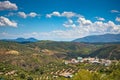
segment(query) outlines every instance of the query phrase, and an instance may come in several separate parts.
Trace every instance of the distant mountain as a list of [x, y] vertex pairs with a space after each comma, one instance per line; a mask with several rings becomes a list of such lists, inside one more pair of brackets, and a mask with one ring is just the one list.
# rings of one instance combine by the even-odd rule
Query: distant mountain
[[97, 43], [102, 42], [102, 43], [115, 42], [120, 42], [120, 34], [105, 34], [103, 35], [98, 35], [88, 36], [81, 38], [79, 38], [72, 41], [75, 42], [84, 42], [93, 43]]
[[15, 39], [1, 39], [5, 41], [9, 41], [22, 42], [37, 42], [38, 40], [34, 38], [26, 38], [28, 39], [22, 38], [19, 38]]

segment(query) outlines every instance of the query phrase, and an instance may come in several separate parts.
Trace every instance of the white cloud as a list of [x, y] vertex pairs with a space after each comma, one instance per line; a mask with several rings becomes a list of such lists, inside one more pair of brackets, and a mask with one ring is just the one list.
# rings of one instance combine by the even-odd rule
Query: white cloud
[[98, 20], [101, 21], [105, 21], [105, 19], [101, 17], [94, 17]]
[[23, 37], [23, 34], [10, 33], [6, 32], [2, 32], [1, 34], [0, 32], [0, 39], [14, 39], [19, 37]]
[[[120, 33], [120, 25], [116, 25], [114, 22], [110, 21], [106, 22], [98, 21], [93, 22], [84, 18], [79, 18], [76, 20], [77, 24], [73, 23], [76, 21], [73, 22], [70, 20], [67, 21], [71, 23], [71, 25], [67, 25], [67, 26], [66, 30], [56, 30], [48, 32], [38, 32], [26, 33], [15, 35], [17, 34], [11, 35], [9, 36], [16, 37], [23, 37], [27, 38], [30, 37], [34, 37], [38, 39], [49, 40], [60, 40], [58, 41], [63, 40], [68, 40], [66, 41], [71, 40], [78, 38], [84, 37], [90, 35], [99, 35], [109, 33], [116, 34]], [[72, 25], [76, 26], [74, 28], [70, 28], [71, 26]]]
[[79, 17], [83, 15], [76, 14], [78, 13], [64, 11], [63, 13], [57, 12], [59, 11], [55, 11], [50, 14], [46, 14], [47, 19], [48, 18], [51, 18], [52, 16], [63, 17], [70, 18], [75, 17]]
[[34, 12], [29, 12], [31, 13], [27, 14], [24, 12], [18, 12], [18, 15], [23, 18], [32, 17], [32, 18], [38, 16], [38, 14]]
[[46, 14], [47, 19], [48, 18], [51, 18], [52, 17], [51, 14]]
[[37, 13], [33, 12], [31, 12], [27, 15], [31, 17], [36, 17], [37, 15]]
[[52, 15], [57, 16], [61, 16], [59, 12], [53, 12]]
[[[69, 16], [65, 15], [63, 16], [62, 13], [56, 12], [56, 11], [51, 14], [45, 15], [50, 18], [50, 17], [55, 16], [60, 17], [66, 17], [67, 19], [67, 21], [63, 23], [63, 26], [67, 28], [64, 30], [56, 30], [48, 32], [38, 32], [26, 33], [15, 35], [17, 34], [13, 35], [13, 37], [17, 36], [15, 37], [34, 37], [40, 39], [58, 40], [72, 40], [78, 38], [84, 37], [90, 35], [99, 35], [109, 33], [117, 34], [120, 33], [120, 25], [114, 23], [113, 21], [103, 22], [103, 19], [93, 22], [92, 21], [85, 18], [86, 17], [78, 16], [79, 14]], [[116, 17], [116, 20], [119, 21], [119, 17]], [[70, 17], [75, 17], [74, 19]], [[2, 20], [1, 22], [0, 20], [0, 26], [1, 24]], [[29, 15], [27, 14], [26, 14], [27, 16]], [[3, 22], [4, 24], [6, 23], [4, 22]], [[97, 17], [100, 18], [102, 17]]]
[[[68, 21], [63, 24], [66, 28], [67, 26], [66, 30], [57, 30], [49, 32], [47, 32], [39, 33], [39, 36], [43, 36], [40, 38], [44, 39], [48, 39], [59, 40], [70, 40], [83, 37], [90, 35], [99, 35], [109, 33], [116, 34], [120, 33], [120, 25], [118, 25], [111, 21], [106, 22], [98, 21], [93, 22], [84, 18], [80, 18], [82, 17], [79, 18], [75, 21], [68, 20]], [[70, 28], [73, 24], [74, 26], [74, 28]], [[73, 23], [76, 22], [77, 22], [77, 24]]]
[[[90, 35], [99, 35], [109, 33], [116, 34], [120, 33], [120, 25], [118, 25], [111, 21], [106, 22], [98, 21], [92, 22], [92, 21], [87, 19], [83, 17], [79, 17], [79, 18], [72, 20], [73, 19], [68, 19], [68, 21], [67, 21], [63, 24], [66, 28], [67, 26], [66, 30], [56, 30], [48, 32], [39, 32], [25, 33], [17, 35], [15, 36], [19, 37], [34, 37], [38, 39], [54, 40], [72, 40], [78, 38], [84, 37]], [[13, 35], [14, 38], [15, 35]]]
[[14, 3], [9, 2], [11, 1], [2, 1], [4, 2], [0, 2], [0, 10], [17, 10], [18, 8], [16, 4]]
[[67, 21], [62, 25], [67, 28], [71, 27], [72, 28], [76, 27], [76, 26], [73, 22], [73, 20], [69, 19], [67, 20], [69, 21]]
[[120, 22], [120, 17], [116, 17], [116, 19], [115, 20], [119, 22]]
[[111, 13], [120, 13], [118, 10], [111, 10]]
[[84, 19], [86, 18], [80, 17], [79, 17], [77, 21], [80, 25], [81, 26], [86, 25], [84, 26], [88, 25], [91, 25], [93, 23], [89, 20]]
[[76, 16], [77, 14], [73, 12], [63, 12], [61, 15], [65, 17], [70, 18]]
[[0, 16], [0, 26], [6, 26], [17, 27], [17, 23], [13, 21], [11, 21], [7, 18], [2, 16]]
[[53, 16], [56, 16], [60, 17], [61, 16], [59, 12], [55, 11], [50, 14], [45, 15], [47, 16], [45, 17], [50, 18]]
[[73, 20], [69, 19], [68, 20], [68, 21], [71, 25], [73, 22]]
[[65, 24], [64, 22], [63, 26], [67, 28], [72, 27], [70, 28], [75, 28], [77, 26], [74, 24]]
[[88, 33], [88, 35], [92, 34], [96, 35], [94, 34], [99, 34], [112, 33], [120, 33], [120, 25], [113, 24], [115, 23], [111, 21], [106, 22], [98, 21], [93, 22], [89, 20], [87, 20], [84, 18], [80, 18], [77, 20], [79, 24], [78, 27], [78, 28], [83, 31], [80, 32], [87, 33]]
[[23, 12], [18, 12], [18, 15], [23, 18], [26, 18], [27, 16], [28, 15]]

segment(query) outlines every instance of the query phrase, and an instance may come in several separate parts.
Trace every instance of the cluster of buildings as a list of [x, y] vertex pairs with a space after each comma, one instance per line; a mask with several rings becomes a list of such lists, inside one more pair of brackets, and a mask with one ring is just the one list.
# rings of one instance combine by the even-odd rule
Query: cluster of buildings
[[77, 59], [74, 58], [70, 60], [65, 60], [65, 64], [71, 64], [84, 63], [88, 63], [97, 64], [101, 64], [107, 66], [108, 66], [112, 63], [111, 60], [105, 59], [100, 59], [96, 57], [94, 58], [89, 57], [87, 58], [77, 57]]

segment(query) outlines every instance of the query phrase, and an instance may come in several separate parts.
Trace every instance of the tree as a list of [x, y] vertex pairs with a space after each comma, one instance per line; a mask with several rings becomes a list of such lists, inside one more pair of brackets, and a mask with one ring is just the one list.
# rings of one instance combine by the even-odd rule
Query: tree
[[21, 73], [23, 74], [20, 74], [20, 78], [23, 79], [25, 79], [25, 74]]
[[32, 77], [28, 77], [27, 80], [33, 80], [33, 78]]

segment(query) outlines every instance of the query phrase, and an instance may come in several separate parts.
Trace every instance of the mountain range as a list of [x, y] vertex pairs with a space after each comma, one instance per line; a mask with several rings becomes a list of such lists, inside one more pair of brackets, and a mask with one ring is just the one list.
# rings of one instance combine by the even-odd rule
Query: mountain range
[[[117, 43], [115, 42], [120, 42], [120, 34], [105, 34], [101, 35], [96, 35], [88, 36], [81, 38], [76, 39], [71, 42], [81, 42], [94, 43], [115, 43], [113, 42]], [[24, 38], [10, 39], [1, 39], [4, 41], [11, 41], [23, 43], [26, 42], [24, 43], [29, 42], [35, 42], [40, 41], [32, 37], [30, 38]]]
[[4, 41], [8, 41], [21, 42], [35, 42], [40, 41], [36, 39], [31, 37], [32, 38], [26, 38], [28, 39], [23, 38], [11, 39], [1, 39]]
[[72, 41], [75, 42], [82, 42], [95, 43], [100, 43], [98, 42], [105, 43], [116, 42], [120, 42], [120, 34], [105, 34], [103, 35], [96, 35], [88, 36], [81, 38], [79, 38]]

